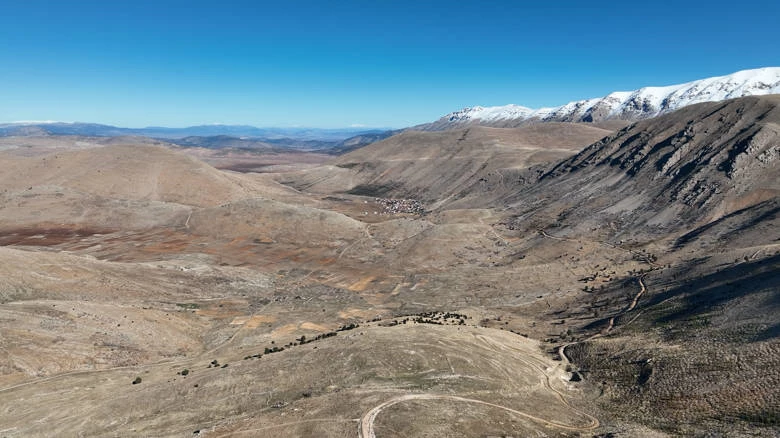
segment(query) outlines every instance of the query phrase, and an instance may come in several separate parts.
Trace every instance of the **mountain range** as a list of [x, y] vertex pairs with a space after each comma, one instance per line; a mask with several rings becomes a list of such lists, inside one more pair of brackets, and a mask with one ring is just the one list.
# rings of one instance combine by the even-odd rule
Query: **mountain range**
[[227, 125], [223, 124], [201, 125], [180, 128], [160, 127], [128, 128], [92, 123], [43, 122], [32, 121], [22, 122], [0, 123], [0, 136], [66, 135], [97, 136], [140, 136], [164, 139], [179, 139], [189, 137], [203, 137], [226, 136], [237, 138], [247, 138], [272, 140], [289, 139], [305, 141], [312, 140], [338, 142], [359, 135], [366, 135], [382, 133], [386, 129], [356, 128], [341, 128], [335, 129], [313, 128], [261, 128], [245, 125]]
[[753, 95], [764, 95], [780, 93], [780, 67], [767, 67], [756, 69], [739, 71], [725, 76], [713, 77], [676, 85], [656, 87], [645, 87], [631, 91], [616, 91], [602, 97], [575, 101], [556, 107], [535, 109], [513, 104], [503, 106], [485, 107], [479, 106], [469, 107], [450, 113], [431, 123], [415, 126], [419, 130], [443, 130], [475, 125], [499, 127], [514, 127], [524, 124], [538, 122], [578, 122], [593, 123], [614, 120], [633, 122], [668, 113], [695, 103], [712, 102]]
[[541, 122], [568, 122], [592, 124], [598, 128], [617, 129], [630, 123], [669, 113], [696, 103], [715, 102], [739, 97], [780, 93], [780, 66], [739, 71], [725, 76], [707, 78], [682, 84], [657, 87], [645, 87], [632, 91], [616, 91], [602, 97], [575, 101], [556, 107], [533, 109], [515, 104], [491, 107], [473, 106], [450, 113], [433, 122], [398, 130], [354, 127], [339, 129], [303, 128], [259, 128], [255, 126], [215, 124], [177, 128], [161, 127], [127, 128], [94, 123], [28, 122], [0, 123], [0, 136], [54, 136], [61, 135], [97, 137], [137, 136], [164, 140], [188, 147], [202, 147], [210, 149], [234, 148], [260, 150], [325, 151], [332, 154], [342, 154], [387, 138], [405, 130], [426, 131], [439, 131], [479, 126], [510, 128]]

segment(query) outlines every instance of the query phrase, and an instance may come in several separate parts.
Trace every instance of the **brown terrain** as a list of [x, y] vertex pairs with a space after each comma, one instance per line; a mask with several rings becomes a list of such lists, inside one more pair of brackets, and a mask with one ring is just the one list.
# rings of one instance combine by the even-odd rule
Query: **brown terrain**
[[494, 437], [776, 436], [780, 431], [780, 340], [780, 236], [777, 219], [780, 185], [780, 96], [771, 96], [697, 105], [613, 131], [580, 124], [555, 123], [509, 128], [473, 128], [440, 132], [406, 132], [331, 159], [307, 154], [228, 156], [141, 139], [7, 138], [0, 142], [0, 418], [0, 436], [131, 436]]
[[515, 129], [480, 127], [440, 132], [408, 131], [343, 155], [331, 164], [283, 176], [278, 180], [300, 190], [317, 193], [341, 192], [360, 195], [400, 198], [409, 197], [440, 206], [490, 172], [500, 173], [526, 168], [532, 165], [556, 161], [570, 156], [587, 145], [607, 135], [610, 131], [581, 124], [552, 123], [527, 126]]

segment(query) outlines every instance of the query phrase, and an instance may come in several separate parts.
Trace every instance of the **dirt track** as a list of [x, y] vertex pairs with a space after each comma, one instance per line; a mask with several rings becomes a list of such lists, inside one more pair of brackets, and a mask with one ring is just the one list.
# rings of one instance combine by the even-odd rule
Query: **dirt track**
[[550, 426], [562, 429], [574, 431], [585, 431], [594, 429], [599, 426], [598, 420], [593, 417], [590, 424], [583, 426], [575, 426], [567, 425], [548, 420], [523, 412], [503, 406], [475, 399], [471, 399], [457, 396], [436, 394], [408, 394], [393, 398], [373, 408], [364, 415], [360, 422], [360, 431], [359, 436], [362, 438], [376, 438], [374, 423], [378, 415], [387, 408], [396, 404], [411, 400], [447, 400], [468, 403], [480, 404], [500, 409], [525, 418]]

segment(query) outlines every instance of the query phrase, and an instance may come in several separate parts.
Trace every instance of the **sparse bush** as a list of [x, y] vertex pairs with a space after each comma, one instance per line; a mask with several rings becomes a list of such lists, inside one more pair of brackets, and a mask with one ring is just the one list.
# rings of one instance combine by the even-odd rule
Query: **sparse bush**
[[177, 303], [176, 305], [184, 309], [188, 309], [192, 310], [199, 309], [200, 305], [196, 303]]

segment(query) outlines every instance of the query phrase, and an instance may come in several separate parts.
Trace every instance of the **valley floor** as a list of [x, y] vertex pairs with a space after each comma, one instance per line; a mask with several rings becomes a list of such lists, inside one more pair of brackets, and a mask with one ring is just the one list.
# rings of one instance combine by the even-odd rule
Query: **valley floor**
[[778, 243], [764, 236], [777, 231], [773, 224], [741, 233], [739, 243], [715, 225], [700, 233], [649, 239], [646, 234], [616, 233], [619, 224], [578, 217], [578, 211], [542, 211], [522, 217], [522, 210], [544, 200], [508, 199], [489, 208], [453, 195], [451, 206], [412, 199], [389, 199], [334, 190], [306, 191], [320, 170], [284, 175], [220, 171], [165, 148], [134, 149], [106, 147], [99, 152], [115, 173], [108, 178], [84, 151], [0, 153], [0, 165], [31, 174], [30, 180], [0, 179], [0, 436], [251, 436], [384, 437], [431, 436], [662, 437], [726, 433], [730, 436], [773, 436], [777, 432], [780, 349], [777, 338]]

